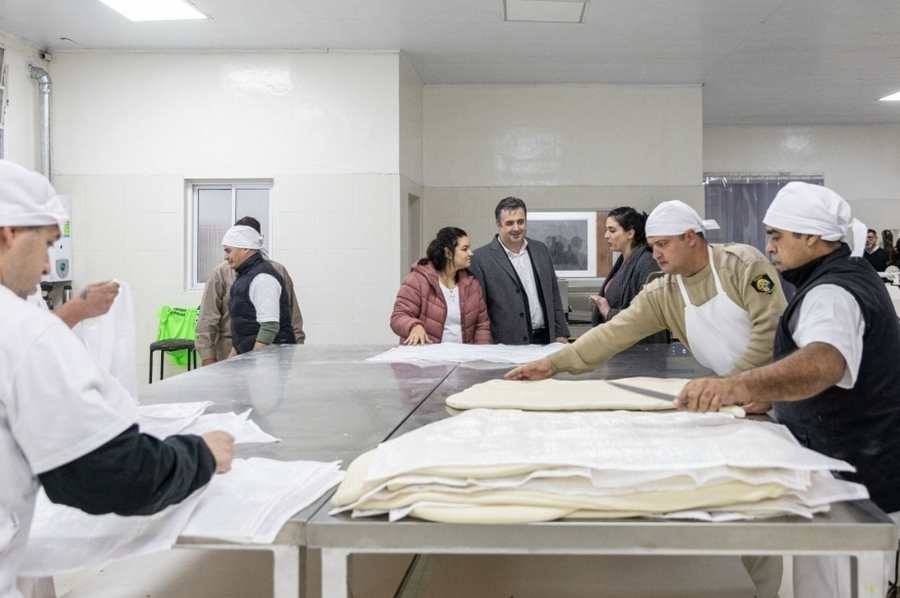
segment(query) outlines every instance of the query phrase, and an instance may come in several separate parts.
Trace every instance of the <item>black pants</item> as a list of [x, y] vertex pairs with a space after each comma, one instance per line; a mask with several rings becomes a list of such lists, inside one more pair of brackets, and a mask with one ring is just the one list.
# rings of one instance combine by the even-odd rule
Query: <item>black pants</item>
[[532, 344], [545, 345], [550, 344], [549, 333], [547, 328], [543, 328], [539, 329], [532, 330]]

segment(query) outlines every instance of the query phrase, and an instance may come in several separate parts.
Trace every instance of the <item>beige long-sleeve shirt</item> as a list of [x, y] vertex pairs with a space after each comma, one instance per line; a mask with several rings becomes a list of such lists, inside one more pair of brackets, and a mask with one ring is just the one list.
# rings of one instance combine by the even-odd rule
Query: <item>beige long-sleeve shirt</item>
[[[223, 360], [227, 358], [232, 348], [230, 317], [227, 309], [231, 286], [236, 278], [235, 272], [226, 262], [222, 262], [212, 272], [206, 282], [201, 301], [195, 332], [195, 346], [202, 360], [212, 358]], [[269, 259], [269, 262], [282, 277], [286, 287], [294, 332], [297, 344], [303, 344], [305, 340], [302, 316], [297, 300], [292, 280], [283, 265]]]
[[[751, 324], [751, 333], [746, 350], [736, 360], [726, 376], [772, 362], [774, 337], [778, 321], [787, 304], [776, 269], [763, 254], [751, 246], [740, 244], [713, 244], [713, 264], [708, 265], [695, 275], [682, 279], [692, 304], [698, 306], [714, 298], [716, 291], [710, 266], [715, 266], [725, 292], [730, 299], [749, 313]], [[645, 286], [628, 308], [619, 313], [615, 318], [588, 331], [575, 342], [549, 356], [555, 373], [562, 371], [580, 373], [592, 370], [613, 356], [651, 334], [668, 329], [689, 348], [685, 327], [684, 302], [674, 275], [666, 275]]]

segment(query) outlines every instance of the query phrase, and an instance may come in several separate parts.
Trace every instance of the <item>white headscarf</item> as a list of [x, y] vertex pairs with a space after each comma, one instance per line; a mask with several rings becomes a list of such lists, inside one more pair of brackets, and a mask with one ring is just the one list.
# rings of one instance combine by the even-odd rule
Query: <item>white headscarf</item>
[[703, 220], [695, 210], [680, 200], [671, 200], [659, 204], [648, 216], [645, 227], [646, 237], [680, 235], [690, 230], [697, 232], [703, 232], [709, 230], [716, 230], [720, 228], [715, 220]]
[[5, 160], [0, 160], [0, 226], [31, 226], [58, 225], [62, 233], [68, 217], [54, 189], [48, 180], [42, 175]]
[[244, 248], [258, 250], [266, 255], [264, 248], [262, 236], [254, 229], [248, 226], [232, 226], [226, 233], [223, 238], [222, 245], [227, 247]]
[[817, 235], [827, 241], [845, 241], [852, 239], [852, 256], [861, 257], [864, 250], [867, 226], [851, 216], [850, 206], [843, 198], [833, 191], [822, 186], [799, 182], [790, 182], [777, 193], [763, 220], [767, 226], [796, 233]]

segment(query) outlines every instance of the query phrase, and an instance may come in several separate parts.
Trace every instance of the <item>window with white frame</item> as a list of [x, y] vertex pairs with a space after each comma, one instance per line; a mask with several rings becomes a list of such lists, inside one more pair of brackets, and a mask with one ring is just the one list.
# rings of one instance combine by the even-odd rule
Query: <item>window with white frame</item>
[[230, 181], [226, 182], [194, 182], [190, 184], [191, 194], [191, 231], [190, 276], [189, 285], [191, 289], [202, 289], [206, 280], [215, 267], [223, 261], [222, 240], [225, 233], [237, 220], [246, 216], [250, 216], [258, 220], [267, 250], [271, 252], [272, 248], [270, 195], [272, 187], [272, 181]]

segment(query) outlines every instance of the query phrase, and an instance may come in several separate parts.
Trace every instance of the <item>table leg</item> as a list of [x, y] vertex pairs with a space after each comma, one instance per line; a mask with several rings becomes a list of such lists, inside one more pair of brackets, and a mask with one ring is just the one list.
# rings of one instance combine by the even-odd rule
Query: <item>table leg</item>
[[430, 581], [433, 572], [441, 555], [435, 554], [417, 554], [413, 559], [397, 591], [393, 598], [420, 598], [424, 595]]
[[301, 593], [300, 588], [301, 581], [300, 576], [301, 565], [300, 546], [277, 545], [271, 547], [273, 555], [273, 598], [300, 598]]
[[322, 581], [321, 588], [322, 598], [349, 598], [349, 569], [348, 565], [350, 552], [342, 549], [322, 548], [321, 553], [321, 569]]
[[886, 553], [874, 551], [853, 553], [851, 563], [851, 571], [856, 574], [851, 576], [855, 579], [854, 597], [859, 598], [884, 598], [886, 589], [884, 576], [885, 572], [884, 568]]

